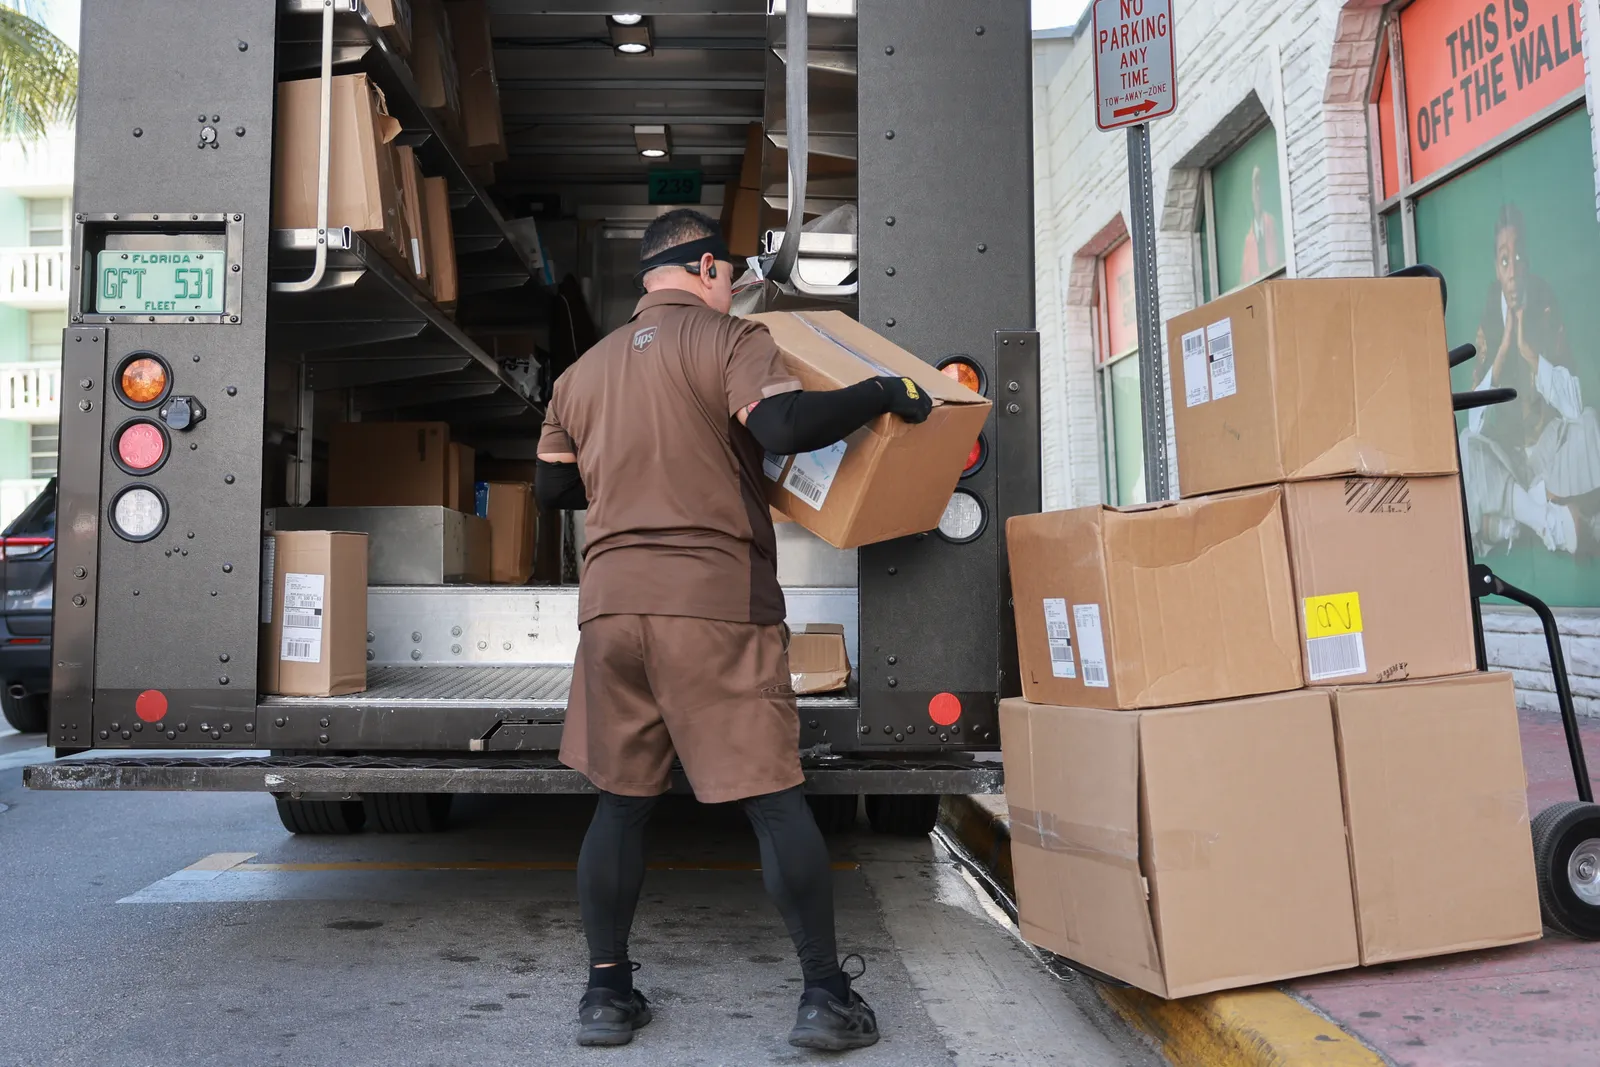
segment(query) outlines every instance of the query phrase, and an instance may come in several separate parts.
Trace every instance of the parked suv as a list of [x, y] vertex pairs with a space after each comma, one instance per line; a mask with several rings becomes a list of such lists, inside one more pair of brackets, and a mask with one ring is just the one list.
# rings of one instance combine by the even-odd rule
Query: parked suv
[[56, 479], [51, 479], [42, 492], [0, 535], [0, 586], [4, 591], [0, 611], [0, 709], [11, 726], [22, 732], [43, 732], [46, 728], [49, 698], [57, 489]]

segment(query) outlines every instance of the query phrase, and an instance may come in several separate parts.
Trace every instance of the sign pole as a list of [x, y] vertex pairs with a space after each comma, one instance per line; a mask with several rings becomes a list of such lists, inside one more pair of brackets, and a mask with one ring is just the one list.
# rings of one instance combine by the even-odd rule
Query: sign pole
[[1135, 289], [1137, 309], [1146, 500], [1163, 500], [1169, 497], [1168, 453], [1165, 394], [1165, 367], [1162, 354], [1151, 149], [1148, 122], [1127, 127], [1128, 159], [1135, 269]]

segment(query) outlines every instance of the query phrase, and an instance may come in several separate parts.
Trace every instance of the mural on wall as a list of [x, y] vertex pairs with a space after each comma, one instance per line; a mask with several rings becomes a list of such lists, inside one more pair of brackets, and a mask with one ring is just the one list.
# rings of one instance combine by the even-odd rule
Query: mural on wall
[[1269, 124], [1212, 169], [1211, 175], [1217, 247], [1217, 269], [1220, 292], [1228, 292], [1283, 270], [1286, 258], [1282, 224], [1282, 203], [1277, 136]]
[[1504, 578], [1562, 606], [1600, 606], [1600, 336], [1600, 301], [1595, 301], [1593, 280], [1600, 275], [1600, 227], [1594, 211], [1594, 180], [1587, 115], [1579, 109], [1420, 197], [1415, 210], [1419, 259], [1444, 271], [1451, 296], [1446, 315], [1450, 344], [1474, 343], [1478, 356], [1453, 372], [1455, 389], [1505, 387], [1517, 390], [1517, 400], [1457, 417], [1474, 550]]

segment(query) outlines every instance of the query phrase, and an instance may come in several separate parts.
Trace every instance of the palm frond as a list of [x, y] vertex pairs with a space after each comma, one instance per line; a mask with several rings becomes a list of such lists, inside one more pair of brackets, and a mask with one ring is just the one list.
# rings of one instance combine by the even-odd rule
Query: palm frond
[[41, 24], [12, 4], [0, 5], [0, 136], [42, 137], [53, 124], [69, 121], [75, 116], [77, 92], [78, 63], [76, 53]]

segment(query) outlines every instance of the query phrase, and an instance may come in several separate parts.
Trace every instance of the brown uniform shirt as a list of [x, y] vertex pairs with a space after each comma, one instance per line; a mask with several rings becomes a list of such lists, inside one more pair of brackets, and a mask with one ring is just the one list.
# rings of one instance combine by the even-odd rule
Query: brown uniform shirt
[[540, 454], [575, 452], [590, 505], [586, 518], [587, 541], [580, 589], [579, 623], [608, 614], [670, 615], [771, 625], [783, 622], [786, 609], [776, 573], [774, 532], [762, 487], [762, 449], [733, 415], [761, 399], [801, 388], [787, 370], [765, 326], [719, 314], [685, 291], [661, 290], [643, 296], [630, 323], [599, 341], [557, 380], [538, 448]]

